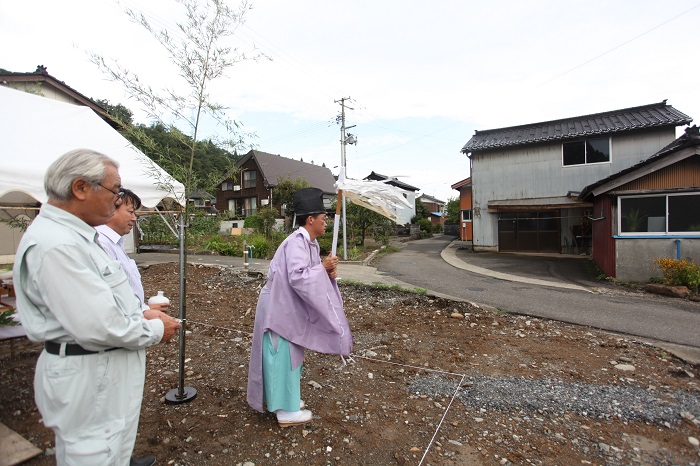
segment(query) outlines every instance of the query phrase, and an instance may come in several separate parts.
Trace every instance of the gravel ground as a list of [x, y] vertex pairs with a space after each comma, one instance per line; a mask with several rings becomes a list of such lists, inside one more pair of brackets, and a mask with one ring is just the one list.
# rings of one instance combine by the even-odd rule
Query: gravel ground
[[[354, 360], [344, 367], [338, 357], [307, 352], [302, 381], [302, 397], [316, 417], [308, 425], [280, 429], [272, 414], [259, 414], [247, 406], [245, 388], [255, 307], [263, 278], [230, 268], [189, 265], [187, 299], [189, 325], [186, 338], [185, 385], [197, 388], [197, 397], [188, 404], [165, 404], [165, 395], [178, 386], [178, 341], [157, 345], [147, 350], [147, 376], [135, 455], [156, 454], [159, 465], [441, 465], [699, 465], [700, 411], [698, 369], [653, 346], [622, 335], [547, 320], [486, 310], [468, 304], [397, 289], [340, 284], [355, 343]], [[10, 349], [4, 342], [0, 347], [0, 420], [45, 452], [25, 464], [36, 466], [54, 465], [52, 433], [43, 427], [34, 403], [32, 387], [33, 369], [41, 346], [25, 342]], [[157, 264], [141, 270], [148, 295], [163, 289], [176, 307], [179, 301], [177, 264]]]

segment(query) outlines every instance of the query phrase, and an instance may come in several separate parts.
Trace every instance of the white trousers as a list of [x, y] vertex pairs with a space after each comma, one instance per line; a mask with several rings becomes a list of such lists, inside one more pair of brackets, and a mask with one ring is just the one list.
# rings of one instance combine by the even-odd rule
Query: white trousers
[[135, 442], [143, 394], [145, 375], [145, 350], [134, 351], [119, 349], [114, 351], [78, 356], [58, 356], [43, 351], [38, 359], [34, 382], [35, 400], [45, 425], [54, 430], [56, 441], [56, 460], [58, 466], [125, 466], [129, 464]]

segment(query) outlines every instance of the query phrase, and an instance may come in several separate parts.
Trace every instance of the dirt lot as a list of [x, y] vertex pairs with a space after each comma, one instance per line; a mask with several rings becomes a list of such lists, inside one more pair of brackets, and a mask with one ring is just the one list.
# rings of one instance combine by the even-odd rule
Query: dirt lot
[[[178, 384], [178, 341], [148, 349], [147, 377], [136, 455], [156, 454], [159, 464], [196, 465], [351, 465], [632, 464], [655, 465], [700, 464], [699, 450], [691, 443], [700, 436], [700, 391], [697, 367], [689, 366], [659, 349], [627, 337], [539, 319], [489, 312], [470, 305], [403, 291], [345, 284], [340, 287], [355, 340], [354, 361], [344, 368], [339, 357], [307, 352], [301, 395], [317, 418], [303, 427], [278, 428], [273, 415], [254, 412], [245, 402], [246, 376], [256, 300], [264, 281], [235, 270], [188, 265], [188, 320], [185, 385], [196, 388], [198, 397], [189, 403], [169, 406], [163, 397]], [[33, 466], [54, 464], [52, 433], [43, 427], [33, 401], [32, 373], [40, 347], [24, 342], [11, 358], [6, 341], [0, 355], [0, 420], [47, 453], [27, 462]], [[142, 271], [146, 291], [161, 290], [178, 304], [177, 264], [159, 264]]]

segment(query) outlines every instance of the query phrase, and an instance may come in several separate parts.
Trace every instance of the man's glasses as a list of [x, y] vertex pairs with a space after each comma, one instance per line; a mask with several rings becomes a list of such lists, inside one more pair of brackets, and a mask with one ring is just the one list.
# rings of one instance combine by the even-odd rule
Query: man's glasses
[[104, 186], [100, 183], [97, 183], [98, 185], [111, 193], [116, 196], [115, 205], [120, 206], [118, 205], [122, 205], [124, 193], [125, 195], [124, 189], [121, 185], [116, 192]]

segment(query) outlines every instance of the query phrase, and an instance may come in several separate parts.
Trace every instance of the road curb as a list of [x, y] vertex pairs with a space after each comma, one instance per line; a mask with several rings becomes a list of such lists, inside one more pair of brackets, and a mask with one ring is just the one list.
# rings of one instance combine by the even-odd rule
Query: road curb
[[474, 273], [508, 281], [524, 283], [542, 286], [546, 286], [567, 289], [583, 291], [593, 293], [591, 289], [578, 285], [524, 277], [490, 270], [470, 264], [458, 258], [456, 254], [457, 244], [453, 240], [446, 248], [441, 251], [441, 256], [443, 260], [451, 266], [465, 270]]

